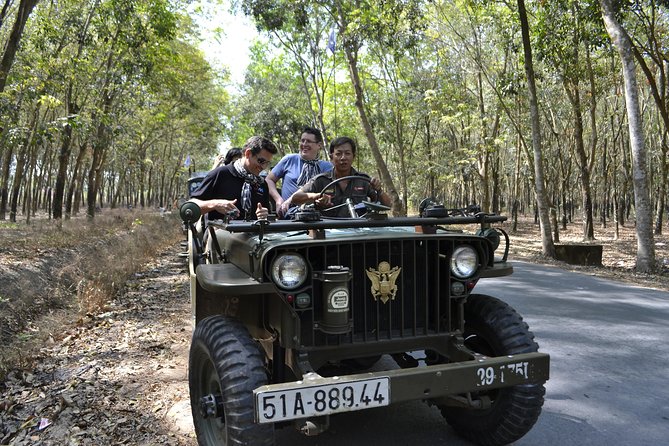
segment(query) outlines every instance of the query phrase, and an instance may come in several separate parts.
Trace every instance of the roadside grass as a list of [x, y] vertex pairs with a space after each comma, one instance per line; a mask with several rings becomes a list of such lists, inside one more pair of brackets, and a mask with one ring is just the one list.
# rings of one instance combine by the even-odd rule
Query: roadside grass
[[42, 347], [57, 342], [65, 327], [73, 325], [96, 313], [103, 312], [113, 297], [122, 290], [127, 278], [139, 270], [157, 254], [181, 238], [181, 224], [175, 215], [124, 209], [120, 210], [106, 210], [89, 221], [85, 217], [58, 222], [46, 219], [35, 219], [28, 225], [17, 223], [8, 224], [0, 223], [0, 358], [0, 380], [12, 369], [27, 367]]

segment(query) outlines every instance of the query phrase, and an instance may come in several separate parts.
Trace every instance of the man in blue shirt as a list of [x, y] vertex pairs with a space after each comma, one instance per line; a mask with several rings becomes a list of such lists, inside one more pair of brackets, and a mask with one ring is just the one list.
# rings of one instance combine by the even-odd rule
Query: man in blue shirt
[[[298, 153], [284, 156], [281, 160], [271, 171], [265, 179], [271, 196], [275, 200], [277, 213], [280, 218], [285, 217], [291, 207], [296, 206], [289, 200], [293, 193], [307, 183], [314, 175], [332, 170], [332, 163], [317, 159], [322, 148], [323, 140], [320, 130], [305, 126], [301, 135]], [[281, 193], [277, 190], [276, 183], [282, 179]]]

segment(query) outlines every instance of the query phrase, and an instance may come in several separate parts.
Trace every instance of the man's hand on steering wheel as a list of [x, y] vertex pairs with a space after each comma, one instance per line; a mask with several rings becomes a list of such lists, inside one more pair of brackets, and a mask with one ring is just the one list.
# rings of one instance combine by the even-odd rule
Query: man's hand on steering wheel
[[314, 199], [314, 203], [317, 208], [323, 209], [332, 206], [332, 198], [330, 195], [321, 193], [322, 194], [318, 194], [317, 198]]
[[370, 186], [379, 194], [382, 188], [382, 183], [379, 178], [373, 177], [370, 180]]

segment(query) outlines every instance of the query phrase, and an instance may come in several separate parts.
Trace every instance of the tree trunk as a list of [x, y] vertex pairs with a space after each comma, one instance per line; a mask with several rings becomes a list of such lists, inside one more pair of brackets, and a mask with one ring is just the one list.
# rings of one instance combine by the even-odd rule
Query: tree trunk
[[625, 88], [625, 96], [631, 147], [633, 183], [636, 215], [637, 250], [636, 267], [638, 272], [652, 272], [656, 266], [653, 231], [652, 230], [652, 209], [647, 178], [648, 176], [646, 160], [647, 156], [643, 138], [642, 119], [638, 98], [638, 89], [632, 43], [629, 36], [621, 24], [617, 21], [611, 0], [599, 0], [605, 25], [608, 33], [621, 58]]
[[93, 219], [95, 215], [96, 201], [97, 193], [101, 183], [101, 171], [104, 160], [104, 153], [108, 143], [108, 135], [107, 126], [105, 123], [106, 117], [109, 115], [113, 100], [113, 97], [105, 91], [103, 99], [102, 113], [98, 121], [98, 125], [95, 140], [93, 144], [93, 153], [91, 165], [88, 175], [87, 215], [88, 219]]
[[585, 150], [583, 131], [583, 121], [579, 88], [577, 84], [571, 92], [567, 85], [564, 85], [570, 100], [574, 114], [574, 133], [576, 153], [578, 161], [578, 166], [580, 170], [583, 213], [583, 239], [586, 241], [594, 240], [594, 222], [593, 215], [592, 194], [590, 180], [591, 175], [589, 166], [588, 157]]
[[0, 220], [5, 220], [8, 201], [9, 180], [10, 174], [10, 168], [14, 152], [14, 145], [8, 145], [3, 155], [0, 178]]
[[78, 107], [74, 104], [68, 101], [67, 114], [68, 121], [65, 125], [61, 138], [61, 144], [59, 156], [59, 166], [54, 190], [53, 205], [53, 219], [61, 219], [63, 215], [63, 202], [65, 187], [67, 179], [67, 175], [69, 160], [71, 152], [71, 148], [72, 134], [73, 130], [72, 125], [69, 121], [71, 115], [78, 113]]
[[0, 93], [4, 91], [8, 75], [15, 58], [25, 25], [33, 9], [39, 0], [21, 0], [19, 4], [15, 22], [6, 44], [2, 58], [0, 61]]
[[513, 183], [512, 200], [512, 208], [511, 212], [512, 216], [512, 232], [516, 232], [518, 229], [518, 217], [520, 201], [520, 176], [521, 154], [521, 145], [522, 143], [520, 135], [518, 134], [515, 154], [514, 171]]
[[12, 3], [12, 0], [5, 0], [2, 8], [0, 11], [0, 28], [1, 30], [4, 23], [7, 16], [7, 14]]
[[22, 146], [17, 156], [16, 166], [10, 199], [10, 216], [9, 220], [12, 222], [16, 222], [16, 218], [18, 206], [18, 199], [21, 186], [23, 182], [24, 173], [28, 148], [27, 149], [28, 141], [26, 140]]
[[[355, 96], [355, 105], [359, 115], [361, 122], [363, 128], [383, 183], [387, 191], [390, 195], [394, 214], [398, 216], [401, 211], [402, 205], [392, 177], [380, 151], [379, 145], [366, 112], [364, 96], [357, 65], [357, 50], [351, 42], [344, 42], [343, 46], [349, 68], [350, 76]], [[340, 26], [340, 35], [346, 35], [346, 22], [342, 12], [340, 18], [342, 23]]]
[[662, 229], [664, 217], [664, 210], [666, 201], [667, 183], [667, 179], [669, 176], [669, 166], [667, 158], [668, 147], [667, 146], [667, 132], [665, 132], [662, 139], [662, 147], [660, 165], [660, 175], [657, 195], [656, 218], [654, 232], [655, 235], [662, 235], [663, 231]]
[[79, 148], [79, 152], [77, 156], [73, 170], [72, 177], [67, 192], [65, 206], [65, 218], [69, 219], [72, 213], [73, 203], [73, 199], [75, 195], [75, 192], [78, 188], [78, 183], [79, 173], [86, 153], [87, 143], [82, 142]]
[[555, 247], [552, 239], [548, 199], [545, 191], [543, 165], [540, 119], [536, 89], [528, 22], [526, 9], [524, 0], [518, 0], [518, 5], [521, 27], [525, 61], [524, 61], [530, 99], [529, 103], [532, 128], [532, 137], [534, 156], [535, 188], [535, 193], [537, 202], [542, 238], [542, 255], [552, 258], [556, 257]]

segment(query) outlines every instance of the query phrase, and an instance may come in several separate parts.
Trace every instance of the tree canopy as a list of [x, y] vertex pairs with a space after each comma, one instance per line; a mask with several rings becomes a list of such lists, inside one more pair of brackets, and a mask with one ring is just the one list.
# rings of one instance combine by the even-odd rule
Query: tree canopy
[[[193, 170], [207, 170], [222, 141], [237, 147], [255, 133], [274, 139], [283, 154], [294, 151], [303, 125], [319, 127], [328, 141], [342, 134], [356, 138], [360, 146], [356, 167], [382, 179], [398, 214], [415, 212], [421, 199], [430, 196], [452, 208], [478, 203], [485, 211], [535, 215], [547, 229], [541, 236], [558, 243], [560, 228], [575, 220], [583, 224], [583, 240], [593, 240], [593, 225], [652, 223], [655, 236], [663, 233], [667, 203], [669, 112], [667, 87], [669, 7], [665, 1], [618, 2], [562, 0], [546, 2], [470, 0], [397, 0], [378, 2], [363, 0], [234, 0], [232, 11], [250, 17], [264, 38], [254, 44], [243, 84], [232, 86], [227, 71], [215, 71], [198, 48], [198, 28], [191, 15], [196, 9], [187, 0], [101, 0], [73, 1], [8, 0], [0, 18], [0, 35], [3, 51], [0, 73], [0, 219], [32, 216], [43, 210], [58, 219], [108, 206], [170, 206], [184, 190], [185, 180]], [[636, 84], [641, 142], [630, 137], [629, 88], [620, 51], [610, 36], [606, 11], [628, 35]], [[640, 233], [640, 244], [653, 244], [653, 233]], [[528, 54], [532, 55], [533, 80], [528, 77]], [[640, 201], [639, 188], [648, 190], [648, 201]], [[652, 258], [639, 268], [653, 268]], [[228, 2], [217, 2], [215, 7], [229, 7]]]

